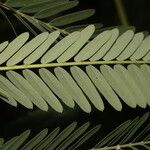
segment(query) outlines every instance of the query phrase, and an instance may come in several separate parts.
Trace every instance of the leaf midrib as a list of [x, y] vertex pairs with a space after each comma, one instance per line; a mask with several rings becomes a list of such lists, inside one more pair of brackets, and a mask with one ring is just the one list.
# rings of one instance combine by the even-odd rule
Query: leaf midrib
[[15, 70], [30, 69], [39, 68], [43, 68], [58, 67], [76, 66], [94, 65], [110, 65], [121, 64], [123, 65], [128, 64], [126, 65], [131, 64], [150, 64], [150, 61], [144, 60], [132, 61], [128, 60], [122, 61], [115, 60], [109, 61], [105, 61], [101, 60], [103, 61], [91, 61], [75, 62], [69, 62], [59, 63], [55, 62], [57, 63], [41, 64], [33, 64], [27, 65], [27, 64], [11, 66], [0, 66], [0, 71]]
[[110, 146], [102, 148], [96, 148], [90, 150], [110, 150], [119, 149], [117, 150], [124, 148], [134, 147], [137, 146], [141, 146], [150, 144], [150, 141], [140, 141], [142, 142], [132, 143], [121, 145], [114, 146], [108, 147]]

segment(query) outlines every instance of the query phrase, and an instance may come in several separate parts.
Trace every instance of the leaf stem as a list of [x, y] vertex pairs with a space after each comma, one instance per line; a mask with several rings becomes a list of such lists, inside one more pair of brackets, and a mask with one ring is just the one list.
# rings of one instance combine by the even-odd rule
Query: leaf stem
[[123, 5], [122, 0], [115, 0], [115, 3], [119, 17], [120, 20], [123, 25], [128, 26], [129, 26], [129, 22], [127, 16]]
[[139, 146], [146, 145], [150, 144], [150, 141], [144, 141], [146, 142], [142, 141], [141, 142], [133, 143], [128, 144], [120, 145], [109, 147], [99, 148], [95, 148], [91, 150], [121, 150], [123, 148], [132, 147]]
[[16, 18], [29, 30], [30, 30], [33, 35], [36, 36], [37, 36], [37, 34], [25, 20], [24, 22], [24, 19], [20, 16], [16, 14], [15, 13]]
[[7, 66], [0, 66], [0, 71], [13, 70], [27, 69], [42, 68], [57, 67], [62, 67], [73, 66], [94, 65], [104, 65], [104, 64], [108, 65], [123, 64], [150, 64], [150, 61], [142, 61], [144, 60], [136, 61], [120, 61], [115, 60], [111, 61], [96, 61], [90, 62], [92, 61], [75, 62], [71, 62], [57, 63], [42, 64], [38, 64], [24, 65]]

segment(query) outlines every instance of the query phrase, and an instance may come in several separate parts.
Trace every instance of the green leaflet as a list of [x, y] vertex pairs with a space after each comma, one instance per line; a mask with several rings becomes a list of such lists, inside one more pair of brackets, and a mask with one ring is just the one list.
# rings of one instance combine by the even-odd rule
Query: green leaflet
[[103, 65], [99, 67], [101, 68], [100, 69], [103, 75], [106, 80], [110, 85], [122, 99], [127, 105], [133, 108], [135, 108], [137, 104], [136, 103], [132, 97], [129, 90], [121, 76], [117, 72], [107, 65]]
[[44, 139], [48, 132], [48, 129], [45, 129], [39, 133], [27, 143], [20, 149], [23, 150], [30, 150], [36, 146], [42, 139]]
[[7, 150], [11, 149], [15, 150], [19, 148], [23, 142], [27, 139], [30, 133], [30, 130], [28, 130], [24, 132], [19, 136], [14, 138], [7, 142], [8, 143], [3, 144], [2, 149], [3, 150]]
[[74, 131], [77, 125], [77, 122], [74, 122], [68, 126], [59, 134], [48, 144], [44, 150], [53, 149], [55, 149], [57, 146], [58, 145], [68, 136]]
[[60, 128], [58, 127], [52, 131], [49, 135], [40, 142], [39, 141], [39, 145], [38, 143], [33, 150], [39, 150], [43, 149], [50, 143], [51, 143], [52, 140], [58, 135]]
[[0, 97], [4, 102], [5, 102], [12, 106], [17, 107], [17, 102], [11, 97], [12, 98], [7, 97], [9, 98], [5, 98], [1, 96]]
[[13, 7], [21, 7], [31, 5], [35, 4], [34, 5], [36, 4], [43, 3], [48, 1], [51, 2], [56, 0], [31, 0], [33, 1], [29, 0], [20, 0], [22, 1], [18, 0], [7, 0], [5, 4], [10, 6]]
[[90, 59], [90, 61], [95, 61], [101, 59], [103, 56], [104, 58], [104, 56], [109, 50], [112, 46], [114, 42], [115, 42], [119, 35], [119, 31], [116, 27], [115, 29], [113, 29], [109, 32], [111, 32], [111, 36], [107, 42], [101, 47], [100, 48]]
[[106, 99], [116, 110], [121, 111], [122, 107], [122, 105], [118, 97], [114, 92], [103, 76], [95, 67], [91, 66], [87, 66], [86, 69], [86, 71], [88, 75], [95, 85], [99, 91]]
[[77, 84], [68, 72], [63, 69], [64, 68], [57, 67], [54, 71], [57, 77], [67, 91], [69, 91], [69, 92], [73, 98], [73, 99], [79, 106], [84, 111], [88, 113], [91, 112], [91, 107], [89, 103], [84, 95], [82, 91], [78, 86]]
[[136, 28], [133, 26], [126, 26], [122, 25], [119, 25], [115, 26], [105, 27], [100, 29], [100, 33], [107, 30], [111, 30], [115, 28], [117, 28], [119, 31], [119, 36], [120, 36], [125, 32], [129, 30], [131, 30], [135, 32]]
[[41, 1], [41, 3], [38, 3], [34, 4], [34, 3], [25, 7], [23, 7], [20, 9], [18, 10], [24, 13], [36, 13], [46, 9], [52, 8], [58, 6], [56, 5], [64, 4], [68, 2], [68, 0], [48, 0], [44, 2]]
[[[108, 134], [106, 137], [102, 138], [98, 144], [96, 144], [94, 148], [98, 148], [104, 150], [115, 149], [118, 147], [113, 145], [117, 145], [121, 148], [129, 148], [130, 146], [134, 147], [139, 145], [142, 146], [146, 145], [147, 144], [139, 141], [142, 141], [144, 136], [147, 134], [148, 134], [148, 128], [146, 127], [143, 128], [144, 132], [142, 132], [139, 130], [148, 119], [149, 115], [149, 113], [147, 113], [142, 116], [143, 117], [137, 117], [131, 121], [132, 120], [129, 120], [123, 123]], [[136, 145], [135, 143], [137, 143], [131, 139], [136, 139], [136, 137], [140, 139], [139, 140]], [[140, 133], [142, 133], [142, 134], [139, 138]], [[138, 132], [139, 134], [136, 133]], [[145, 139], [144, 141], [146, 142]], [[124, 144], [126, 145], [123, 145]]]
[[18, 138], [20, 136], [16, 136], [12, 138], [3, 144], [1, 148], [4, 148], [1, 150], [8, 150], [6, 149], [10, 148], [11, 144], [15, 142]]
[[104, 105], [102, 100], [99, 94], [89, 78], [84, 71], [79, 68], [80, 67], [74, 66], [70, 68], [71, 72], [71, 73], [73, 77], [80, 87], [82, 89], [89, 99], [97, 109], [103, 111], [104, 109]]
[[140, 107], [145, 108], [146, 108], [147, 102], [146, 104], [146, 100], [143, 94], [138, 87], [135, 81], [131, 75], [130, 75], [129, 71], [125, 69], [126, 68], [121, 65], [116, 65], [115, 64], [114, 69], [119, 75], [120, 73], [120, 76], [125, 83], [129, 90], [131, 96], [134, 101], [136, 101], [136, 102]]
[[25, 45], [18, 51], [16, 51], [18, 52], [14, 54], [13, 57], [12, 57], [8, 60], [6, 65], [9, 66], [15, 65], [16, 64], [23, 60], [24, 58], [30, 54], [39, 46], [47, 39], [48, 35], [48, 34], [49, 33], [45, 32], [37, 36], [33, 39], [30, 41]]
[[24, 77], [25, 77], [30, 84], [43, 98], [55, 111], [62, 112], [63, 110], [63, 108], [61, 104], [57, 98], [52, 92], [40, 78], [33, 72], [29, 70], [23, 70]]
[[[14, 98], [12, 98], [11, 94], [9, 94], [8, 90], [7, 92], [4, 90], [7, 87], [5, 86], [2, 88], [2, 85], [0, 89], [0, 97], [4, 101], [9, 104], [12, 105], [12, 106], [17, 107], [17, 103]], [[3, 89], [4, 88], [4, 89]]]
[[129, 81], [130, 83], [130, 87], [131, 85], [130, 89], [132, 86], [132, 90], [134, 90], [135, 91], [137, 96], [137, 101], [138, 99], [142, 102], [140, 103], [143, 103], [143, 107], [145, 105], [146, 107], [147, 99], [142, 89], [141, 83], [142, 84], [137, 75], [137, 73], [134, 77], [134, 73], [129, 71], [129, 76], [133, 79]]
[[94, 32], [95, 30], [95, 26], [93, 25], [89, 25], [80, 32], [80, 37], [66, 50], [57, 60], [57, 62], [65, 62], [72, 58], [73, 56], [77, 54], [82, 47], [86, 44]]
[[101, 127], [101, 125], [98, 125], [96, 126], [90, 130], [85, 134], [77, 141], [73, 144], [72, 143], [72, 147], [71, 145], [68, 150], [75, 150], [76, 149], [86, 141], [98, 131]]
[[72, 13], [62, 16], [56, 18], [51, 21], [50, 24], [54, 26], [62, 26], [66, 25], [79, 21], [83, 20], [91, 16], [95, 13], [95, 10], [91, 9], [87, 9], [87, 10], [80, 11]]
[[62, 40], [59, 42], [53, 47], [42, 57], [41, 62], [42, 64], [51, 62], [57, 58], [69, 48], [79, 37], [80, 36], [80, 32], [74, 32], [72, 33], [67, 36]]
[[145, 57], [144, 56], [143, 60], [148, 60], [144, 58], [147, 58], [147, 56], [145, 56], [149, 51], [150, 49], [150, 36], [147, 36], [142, 42], [138, 49], [136, 51], [130, 58], [132, 60], [136, 60], [141, 59], [144, 55]]
[[72, 8], [76, 6], [77, 4], [78, 6], [78, 1], [76, 0], [72, 1], [70, 1], [66, 3], [59, 4], [53, 7], [48, 8], [44, 10], [42, 10], [34, 15], [34, 17], [40, 19], [48, 17], [50, 17], [61, 12]]
[[143, 39], [144, 39], [144, 35], [141, 31], [140, 33], [136, 33], [133, 38], [131, 42], [130, 42], [124, 50], [117, 58], [117, 60], [124, 60], [129, 58], [136, 50], [140, 45]]
[[[76, 31], [80, 31], [84, 29], [85, 28], [91, 24], [80, 24], [82, 25], [77, 25], [66, 27], [65, 30], [71, 33], [72, 32]], [[94, 25], [97, 31], [98, 28], [98, 30], [102, 28], [104, 26], [102, 24], [98, 23], [94, 23]], [[100, 32], [99, 31], [99, 33], [100, 33]]]
[[125, 48], [127, 45], [132, 39], [134, 35], [134, 32], [131, 30], [129, 30], [127, 31], [120, 36], [112, 47], [109, 51], [104, 57], [103, 60], [112, 60], [116, 58]]
[[135, 65], [130, 65], [127, 67], [131, 75], [134, 79], [138, 85], [138, 86], [143, 94], [148, 105], [150, 105], [150, 93], [148, 89], [150, 88], [150, 86], [147, 81], [146, 78], [145, 78], [143, 73], [142, 72], [141, 70], [140, 72], [140, 68], [139, 68]]
[[116, 28], [113, 29], [109, 32], [111, 32], [111, 36], [107, 42], [90, 58], [90, 61], [95, 61], [101, 59], [103, 57], [104, 57], [105, 54], [109, 51], [113, 44], [117, 39], [119, 35], [119, 30]]
[[[82, 30], [89, 25], [91, 24], [82, 24], [80, 25], [76, 25], [70, 26], [65, 28], [65, 31], [70, 32], [70, 33], [76, 31], [81, 31]], [[99, 33], [100, 35], [100, 31], [103, 26], [101, 23], [95, 23], [93, 24], [95, 27], [95, 31], [91, 37], [91, 39], [95, 38]]]
[[122, 132], [126, 129], [128, 129], [126, 128], [130, 125], [131, 121], [132, 120], [129, 120], [125, 122], [120, 125], [112, 131], [105, 137], [97, 144], [93, 147], [97, 148], [102, 147], [105, 145], [120, 134], [122, 134]]
[[42, 110], [45, 111], [49, 110], [48, 109], [48, 106], [46, 102], [44, 100], [38, 93], [29, 83], [28, 81], [24, 79], [21, 75], [13, 71], [9, 71], [8, 73], [7, 71], [7, 76], [12, 83], [25, 94], [28, 99], [31, 99], [29, 100]]
[[3, 48], [5, 48], [0, 54], [0, 64], [4, 63], [6, 61], [20, 49], [25, 43], [28, 39], [29, 37], [29, 33], [24, 33], [22, 34], [15, 39], [10, 43], [9, 44], [6, 49], [4, 46]]
[[65, 142], [62, 142], [60, 146], [56, 148], [58, 149], [56, 150], [64, 150], [75, 140], [82, 134], [87, 130], [90, 124], [89, 122], [88, 122], [84, 124], [73, 132], [69, 137], [68, 135], [68, 138], [63, 141]]
[[[34, 108], [33, 107], [33, 104], [31, 102], [26, 96], [27, 95], [23, 95], [25, 94], [23, 93], [18, 89], [6, 78], [1, 75], [0, 74], [0, 79], [1, 87], [5, 88], [3, 89], [9, 92], [6, 93], [4, 93], [9, 95], [7, 95], [8, 97], [9, 98], [13, 97], [11, 98], [13, 98], [18, 102], [24, 106], [30, 109]], [[10, 100], [12, 99], [10, 99], [8, 99]]]
[[[150, 49], [149, 48], [149, 41], [150, 41], [150, 36], [148, 36], [148, 38], [144, 41], [142, 41], [146, 43], [145, 46], [143, 46], [144, 44], [143, 45], [141, 44], [143, 46], [144, 49], [144, 51], [148, 52], [143, 58], [143, 60], [149, 60], [150, 59], [150, 52], [149, 52]], [[149, 41], [147, 41], [148, 39]], [[141, 58], [141, 57], [140, 58]]]
[[136, 127], [140, 118], [138, 117], [136, 117], [136, 118], [132, 120], [126, 129], [121, 132], [121, 133], [116, 136], [115, 135], [115, 139], [114, 137], [113, 139], [108, 142], [110, 143], [106, 143], [111, 146], [112, 146], [117, 143], [119, 142], [119, 144], [121, 144], [120, 141], [122, 139], [128, 134], [131, 132], [134, 127]]
[[149, 79], [150, 73], [150, 69], [148, 65], [145, 64], [140, 66], [140, 70], [141, 70], [145, 78], [147, 83], [150, 85], [150, 77]]
[[0, 53], [7, 47], [8, 43], [8, 41], [6, 41], [0, 44]]
[[90, 58], [91, 57], [101, 48], [101, 46], [107, 42], [111, 36], [111, 32], [109, 31], [104, 31], [104, 32], [100, 34], [89, 43], [76, 55], [78, 56], [75, 56], [74, 60], [77, 61], [83, 61]]
[[[143, 129], [145, 130], [143, 130], [139, 133], [138, 134], [132, 141], [132, 144], [134, 142], [138, 142], [140, 139], [146, 135], [147, 135], [147, 132], [148, 134], [150, 131], [150, 124], [149, 124]], [[146, 138], [143, 139], [146, 141], [148, 139], [145, 139], [148, 137], [146, 136]], [[148, 135], [149, 136], [149, 134]]]
[[39, 70], [39, 73], [41, 77], [44, 81], [55, 94], [68, 106], [72, 108], [73, 108], [75, 104], [73, 100], [71, 94], [70, 96], [69, 91], [66, 90], [63, 86], [58, 80], [51, 72], [46, 69], [43, 68]]
[[134, 128], [132, 128], [128, 134], [127, 133], [125, 137], [124, 135], [124, 137], [121, 141], [120, 144], [123, 144], [129, 141], [131, 138], [136, 132], [147, 120], [150, 114], [148, 113], [147, 113], [143, 115], [139, 120]]
[[55, 41], [58, 37], [60, 33], [61, 32], [56, 31], [54, 32], [52, 32], [52, 33], [48, 35], [48, 37], [44, 42], [44, 43], [37, 48], [32, 54], [31, 52], [31, 56], [30, 54], [24, 61], [24, 64], [31, 64], [38, 60], [40, 57], [41, 59], [41, 57], [47, 50]]

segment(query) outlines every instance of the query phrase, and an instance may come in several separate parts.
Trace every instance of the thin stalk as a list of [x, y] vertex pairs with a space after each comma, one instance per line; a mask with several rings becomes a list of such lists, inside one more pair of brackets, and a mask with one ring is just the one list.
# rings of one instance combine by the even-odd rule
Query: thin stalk
[[128, 144], [120, 145], [109, 147], [100, 148], [92, 149], [93, 150], [121, 150], [122, 148], [126, 148], [138, 146], [146, 145], [150, 144], [150, 141], [145, 141], [147, 142], [141, 141], [143, 142], [132, 143]]
[[16, 18], [30, 31], [31, 31], [31, 33], [35, 36], [37, 36], [37, 33], [31, 28], [29, 24], [22, 19], [19, 15], [15, 14]]
[[115, 3], [118, 14], [120, 20], [123, 25], [128, 26], [129, 26], [129, 24], [125, 10], [123, 5], [122, 0], [115, 0]]
[[17, 34], [15, 29], [13, 25], [10, 20], [2, 9], [0, 7], [0, 12], [5, 18], [9, 24], [13, 31], [16, 37], [17, 37]]
[[91, 61], [77, 62], [71, 62], [57, 63], [41, 64], [37, 64], [23, 65], [7, 66], [0, 66], [0, 71], [13, 70], [27, 69], [42, 68], [57, 67], [62, 67], [73, 66], [94, 65], [104, 65], [104, 64], [108, 65], [123, 64], [121, 65], [126, 64], [150, 64], [150, 61], [141, 61], [143, 60], [137, 61], [117, 61], [113, 60], [115, 61], [97, 61], [89, 62]]

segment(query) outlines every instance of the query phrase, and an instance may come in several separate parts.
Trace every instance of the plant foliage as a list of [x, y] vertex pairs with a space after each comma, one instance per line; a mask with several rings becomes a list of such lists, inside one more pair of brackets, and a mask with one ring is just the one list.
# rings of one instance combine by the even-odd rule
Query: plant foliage
[[[62, 34], [68, 34], [68, 32], [64, 30], [57, 28], [57, 26], [59, 27], [66, 26], [73, 23], [83, 20], [91, 16], [95, 13], [95, 10], [93, 9], [88, 9], [80, 11], [67, 14], [67, 13], [64, 14], [65, 11], [70, 9], [78, 5], [78, 0], [40, 0], [36, 1], [24, 0], [18, 1], [20, 0], [8, 0], [4, 3], [1, 2], [0, 4], [3, 9], [6, 9], [12, 11], [14, 15], [18, 20], [22, 22], [22, 24], [26, 26], [33, 34], [37, 35], [36, 31], [32, 28], [30, 24], [31, 24], [41, 31], [43, 31], [41, 32], [47, 31], [51, 32], [55, 30], [59, 30]], [[6, 19], [7, 15], [1, 9]], [[46, 19], [46, 21], [40, 20], [42, 19]]]
[[[48, 134], [48, 129], [45, 129], [38, 133], [35, 137], [31, 138], [29, 138], [30, 132], [32, 131], [28, 130], [27, 130], [18, 136], [16, 136], [5, 142], [3, 138], [1, 138], [1, 141], [0, 146], [2, 150], [14, 149], [17, 150], [31, 150], [52, 149], [63, 150], [65, 149], [74, 150], [79, 148], [92, 137], [95, 133], [100, 132], [101, 125], [95, 125], [97, 126], [91, 128], [89, 122], [84, 123], [81, 127], [77, 127], [77, 122], [73, 122], [63, 130], [60, 133], [60, 127], [55, 128], [54, 130], [49, 133]], [[148, 122], [149, 117], [149, 113], [145, 113], [142, 117], [136, 117], [135, 119], [126, 121], [120, 125], [112, 131], [105, 137], [100, 140], [93, 148], [93, 150], [105, 150], [120, 149], [129, 148], [135, 150], [140, 150], [142, 147], [148, 150], [149, 150], [150, 146], [150, 138], [149, 134], [150, 130], [150, 123], [149, 123], [145, 126], [146, 122]], [[142, 126], [143, 130], [141, 131]], [[117, 146], [114, 145], [117, 144]]]
[[[7, 15], [6, 11], [10, 12], [24, 25], [28, 28], [30, 32], [26, 32], [16, 36], [11, 42], [5, 41], [0, 44], [0, 99], [15, 107], [20, 104], [29, 109], [33, 109], [35, 106], [43, 111], [47, 111], [51, 108], [60, 113], [64, 111], [64, 105], [73, 108], [77, 105], [86, 113], [90, 113], [93, 105], [98, 111], [103, 111], [107, 105], [104, 104], [109, 103], [116, 111], [122, 111], [124, 102], [129, 108], [136, 108], [138, 107], [145, 108], [150, 105], [150, 66], [150, 36], [148, 32], [135, 32], [135, 27], [124, 27], [120, 26], [116, 27], [102, 28], [102, 24], [88, 25], [83, 25], [67, 26], [73, 23], [83, 20], [93, 15], [95, 11], [92, 9], [83, 10], [67, 14], [67, 10], [74, 8], [78, 5], [78, 0], [8, 0], [4, 2], [0, 2], [0, 12], [10, 24], [14, 32], [17, 33], [15, 28]], [[30, 129], [19, 135], [5, 142], [4, 138], [0, 138], [0, 149], [5, 150], [15, 150], [19, 149], [24, 150], [30, 150], [53, 149], [62, 150], [66, 148], [70, 150], [77, 149], [101, 128], [101, 125], [98, 125], [93, 128], [89, 129], [90, 123], [88, 122], [77, 128], [77, 122], [74, 122], [60, 132], [59, 126], [50, 133], [47, 128], [43, 130], [34, 137], [30, 139]], [[143, 148], [150, 149], [150, 124], [148, 123], [149, 113], [147, 113], [141, 117], [137, 117], [133, 120], [128, 120], [119, 126], [96, 144], [93, 149], [103, 150], [120, 149], [129, 149], [137, 150]], [[32, 32], [36, 36], [31, 39], [30, 36]], [[42, 32], [38, 35], [37, 29]]]
[[[13, 106], [17, 106], [17, 102], [28, 108], [33, 108], [33, 103], [42, 110], [48, 111], [48, 104], [55, 110], [59, 112], [64, 111], [60, 100], [69, 107], [73, 108], [76, 102], [81, 109], [88, 113], [91, 112], [91, 105], [89, 101], [99, 110], [103, 111], [105, 106], [101, 97], [102, 94], [112, 107], [119, 111], [123, 108], [119, 97], [130, 107], [135, 108], [138, 106], [145, 108], [147, 104], [150, 105], [150, 96], [148, 90], [150, 87], [150, 82], [149, 77], [150, 73], [150, 69], [147, 63], [149, 63], [150, 49], [150, 36], [144, 37], [144, 33], [134, 33], [133, 30], [128, 30], [119, 35], [119, 29], [116, 28], [104, 31], [90, 41], [89, 40], [93, 33], [95, 28], [92, 24], [81, 31], [76, 31], [68, 35], [58, 42], [56, 41], [60, 33], [57, 31], [50, 33], [45, 32], [40, 34], [28, 42], [29, 37], [29, 33], [24, 33], [15, 38], [12, 42], [8, 43], [7, 41], [0, 44], [0, 51], [1, 49], [0, 58], [1, 70], [11, 70], [6, 72], [6, 76], [0, 76], [0, 87], [2, 99]], [[37, 74], [30, 70], [28, 70], [34, 68], [40, 68]], [[14, 71], [16, 69], [23, 69], [22, 74], [20, 74]], [[85, 65], [85, 70], [81, 69], [79, 65]], [[53, 67], [53, 69], [45, 69], [42, 67]], [[64, 68], [64, 67], [69, 66], [69, 71]], [[143, 64], [137, 67], [135, 64]], [[112, 67], [108, 66], [111, 64], [115, 65]], [[127, 68], [122, 65], [127, 64]]]

